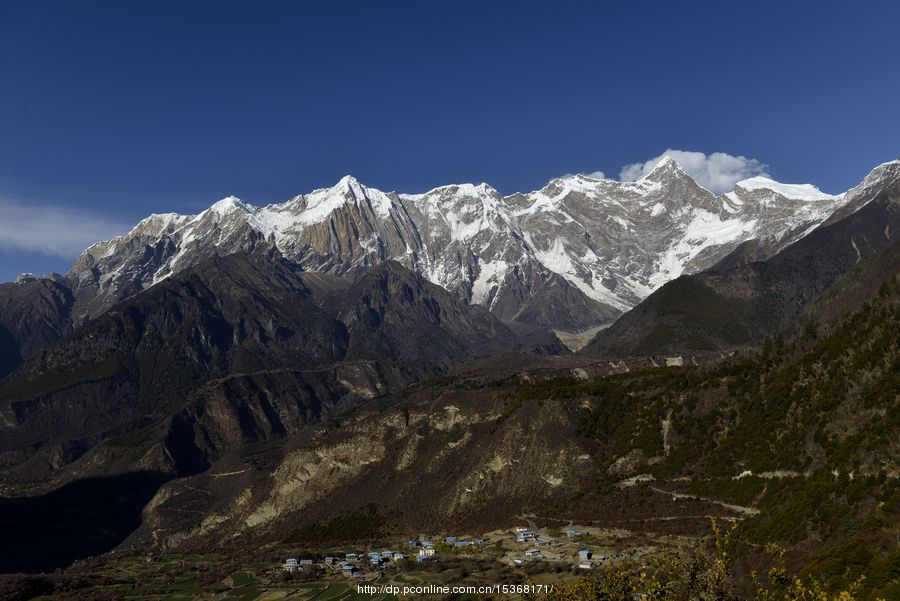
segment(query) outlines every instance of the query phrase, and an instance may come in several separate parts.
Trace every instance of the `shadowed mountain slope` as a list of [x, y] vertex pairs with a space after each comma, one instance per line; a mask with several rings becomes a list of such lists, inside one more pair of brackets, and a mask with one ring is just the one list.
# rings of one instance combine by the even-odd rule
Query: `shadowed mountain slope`
[[0, 284], [0, 378], [13, 371], [23, 359], [27, 359], [63, 336], [68, 329], [70, 313], [74, 305], [74, 297], [62, 278], [35, 278], [25, 277], [16, 282]]
[[827, 299], [836, 315], [842, 315], [858, 306], [860, 295], [844, 295], [842, 311], [833, 307], [842, 301], [829, 291], [835, 286], [841, 290], [860, 288], [871, 291], [897, 270], [896, 232], [900, 231], [900, 185], [895, 184], [877, 194], [854, 213], [823, 226], [769, 259], [761, 262], [746, 262], [747, 248], [742, 249], [709, 271], [679, 278], [667, 284], [596, 337], [582, 352], [600, 356], [629, 356], [688, 353], [760, 345], [765, 338], [785, 329], [796, 328], [811, 320], [818, 320], [813, 307]]
[[[274, 253], [221, 256], [169, 279], [111, 309], [25, 362], [19, 370], [0, 382], [0, 462], [7, 467], [30, 465], [22, 476], [48, 474], [105, 439], [146, 426], [178, 409], [195, 389], [212, 380], [269, 371], [322, 369], [348, 362], [378, 363], [384, 366], [370, 372], [368, 384], [357, 382], [356, 396], [367, 396], [433, 375], [457, 363], [504, 349], [536, 350], [550, 353], [567, 352], [552, 333], [513, 332], [482, 307], [467, 305], [444, 290], [395, 263], [386, 262], [372, 269], [350, 287], [329, 278], [303, 273]], [[346, 395], [353, 386], [338, 379], [330, 382], [337, 387], [335, 394], [317, 393], [316, 398], [329, 405]]]

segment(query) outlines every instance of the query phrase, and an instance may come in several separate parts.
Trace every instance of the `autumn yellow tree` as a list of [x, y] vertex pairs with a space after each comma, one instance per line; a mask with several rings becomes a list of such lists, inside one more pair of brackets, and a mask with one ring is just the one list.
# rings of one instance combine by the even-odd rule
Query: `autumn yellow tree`
[[769, 545], [767, 550], [773, 559], [773, 566], [767, 571], [768, 582], [764, 583], [757, 574], [753, 574], [751, 591], [738, 591], [732, 567], [732, 556], [734, 525], [725, 530], [713, 519], [711, 543], [707, 548], [699, 547], [686, 552], [672, 553], [658, 559], [648, 566], [619, 564], [603, 567], [598, 572], [585, 576], [570, 584], [558, 584], [550, 595], [551, 601], [627, 601], [661, 599], [672, 601], [856, 601], [863, 582], [862, 577], [846, 590], [829, 593], [816, 581], [791, 575], [785, 565], [783, 549], [776, 545]]

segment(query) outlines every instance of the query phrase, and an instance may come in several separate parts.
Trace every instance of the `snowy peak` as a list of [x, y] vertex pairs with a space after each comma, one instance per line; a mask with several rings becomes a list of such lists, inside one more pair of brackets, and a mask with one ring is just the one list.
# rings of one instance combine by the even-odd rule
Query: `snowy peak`
[[465, 183], [449, 184], [436, 187], [424, 193], [416, 194], [400, 194], [399, 197], [404, 200], [410, 202], [436, 202], [441, 199], [454, 198], [472, 198], [479, 199], [486, 198], [501, 199], [502, 197], [498, 191], [486, 183], [477, 184]]
[[[387, 260], [394, 260], [468, 301], [484, 305], [505, 319], [559, 319], [570, 328], [597, 326], [590, 320], [627, 310], [672, 278], [706, 269], [746, 241], [759, 240], [764, 253], [774, 253], [809, 233], [838, 211], [862, 205], [880, 187], [900, 177], [900, 160], [877, 167], [858, 187], [843, 195], [829, 195], [810, 184], [783, 184], [763, 176], [740, 181], [731, 192], [718, 197], [695, 182], [673, 158], [665, 157], [644, 178], [629, 183], [578, 175], [554, 179], [538, 191], [504, 197], [488, 184], [450, 184], [419, 194], [397, 194], [369, 188], [349, 174], [330, 187], [318, 189], [280, 204], [257, 207], [230, 195], [197, 215], [160, 214], [147, 217], [125, 236], [89, 247], [70, 272], [84, 294], [96, 299], [95, 312], [214, 255], [274, 249], [306, 270], [349, 276]], [[560, 298], [570, 299], [572, 310], [557, 307]]]
[[783, 184], [766, 177], [759, 176], [740, 181], [736, 184], [736, 188], [741, 188], [748, 191], [765, 190], [769, 190], [789, 199], [808, 201], [833, 200], [841, 197], [824, 193], [815, 186], [811, 184]]
[[224, 215], [236, 211], [250, 213], [254, 211], [254, 207], [252, 207], [235, 196], [229, 196], [218, 201], [209, 207], [206, 211], [220, 215]]
[[338, 181], [338, 183], [334, 187], [348, 190], [352, 190], [354, 188], [360, 189], [364, 187], [353, 175], [347, 174]]
[[696, 182], [682, 167], [675, 159], [666, 156], [646, 175], [634, 183], [654, 187], [654, 192], [658, 192], [661, 196], [660, 200], [663, 204], [671, 209], [690, 206], [710, 210], [716, 210], [717, 203], [713, 200], [716, 195]]
[[843, 218], [861, 208], [871, 201], [878, 192], [890, 186], [896, 182], [900, 181], [900, 158], [879, 165], [868, 174], [860, 184], [844, 193], [842, 206], [828, 219], [829, 223]]
[[646, 178], [655, 175], [658, 177], [663, 174], [669, 174], [673, 173], [678, 174], [686, 174], [680, 164], [673, 158], [669, 156], [664, 156], [645, 177]]
[[346, 175], [330, 190], [342, 192], [357, 201], [367, 197], [368, 188], [351, 175]]
[[368, 210], [374, 212], [378, 217], [385, 218], [396, 208], [390, 196], [374, 188], [370, 188], [364, 185], [351, 175], [345, 175], [333, 187], [318, 189], [304, 196], [299, 196], [281, 205], [271, 205], [266, 209], [281, 213], [290, 208], [297, 212], [297, 223], [302, 224], [311, 224], [323, 222], [328, 219], [335, 210], [347, 206], [352, 206], [359, 210]]
[[475, 198], [481, 198], [488, 197], [499, 198], [500, 196], [498, 192], [486, 183], [483, 182], [477, 185], [467, 183], [444, 186], [440, 188], [464, 196]]
[[897, 159], [881, 164], [871, 171], [861, 183], [846, 193], [847, 198], [855, 198], [869, 190], [887, 185], [895, 181], [900, 180], [900, 159]]
[[687, 184], [705, 190], [690, 177], [676, 160], [668, 156], [666, 156], [648, 173], [636, 182], [651, 182], [666, 186], [682, 184]]

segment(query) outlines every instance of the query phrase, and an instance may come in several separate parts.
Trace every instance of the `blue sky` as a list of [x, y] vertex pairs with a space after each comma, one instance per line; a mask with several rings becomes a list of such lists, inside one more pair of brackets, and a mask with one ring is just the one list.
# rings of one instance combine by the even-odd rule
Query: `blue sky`
[[505, 193], [535, 189], [561, 173], [601, 171], [615, 178], [626, 164], [643, 162], [669, 149], [740, 155], [759, 162], [772, 177], [787, 182], [812, 182], [831, 193], [853, 186], [875, 165], [900, 156], [900, 36], [896, 35], [900, 4], [891, 1], [831, 2], [331, 2], [57, 2], [0, 0], [0, 281], [23, 271], [65, 271], [85, 241], [117, 234], [150, 212], [197, 212], [229, 193], [259, 205], [332, 184], [347, 172], [380, 189], [413, 192], [452, 182], [486, 181]]

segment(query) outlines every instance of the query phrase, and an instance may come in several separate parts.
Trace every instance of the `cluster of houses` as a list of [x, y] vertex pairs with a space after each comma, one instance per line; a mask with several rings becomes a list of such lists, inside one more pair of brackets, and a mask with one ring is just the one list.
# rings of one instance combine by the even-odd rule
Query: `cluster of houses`
[[[387, 550], [369, 552], [365, 554], [360, 554], [349, 552], [342, 556], [328, 556], [324, 558], [324, 564], [341, 570], [345, 575], [359, 577], [363, 577], [364, 573], [360, 566], [365, 562], [376, 569], [388, 563], [409, 559], [414, 559], [418, 561], [426, 561], [433, 558], [436, 552], [435, 542], [425, 535], [421, 534], [419, 538], [410, 540], [408, 544], [415, 552], [409, 554]], [[457, 548], [482, 545], [486, 542], [481, 538], [461, 539], [455, 536], [447, 536], [439, 540], [446, 545]], [[288, 558], [282, 565], [283, 570], [290, 572], [302, 571], [305, 566], [314, 564], [311, 559], [304, 559]]]
[[[376, 568], [392, 561], [398, 561], [406, 558], [405, 554], [386, 550], [384, 551], [374, 551], [365, 555], [349, 552], [342, 557], [334, 556], [328, 556], [324, 558], [324, 565], [333, 567], [342, 571], [345, 575], [359, 577], [363, 577], [364, 573], [360, 566], [364, 558], [369, 564]], [[282, 566], [283, 570], [290, 572], [302, 571], [305, 566], [314, 564], [311, 559], [304, 559], [288, 558]]]
[[[324, 558], [324, 564], [339, 570], [347, 576], [362, 578], [366, 576], [361, 566], [365, 564], [377, 570], [386, 564], [403, 560], [413, 559], [420, 562], [432, 559], [435, 555], [437, 546], [457, 548], [482, 545], [486, 542], [480, 538], [462, 538], [454, 536], [447, 536], [434, 540], [425, 534], [407, 542], [411, 552], [403, 553], [389, 550], [373, 551], [363, 554], [349, 552], [342, 556], [329, 556]], [[542, 548], [551, 546], [551, 541], [540, 537], [540, 533], [525, 527], [516, 527], [515, 534], [517, 543], [528, 543], [530, 547], [524, 551], [524, 557], [510, 558], [513, 565], [521, 565], [530, 560], [544, 559]], [[577, 569], [592, 570], [597, 563], [609, 560], [606, 556], [593, 557], [593, 553], [588, 549], [580, 549], [578, 553]], [[301, 571], [314, 563], [311, 559], [288, 558], [282, 566], [285, 571], [292, 572]], [[573, 539], [587, 536], [589, 532], [570, 529], [565, 532], [565, 537]]]
[[311, 566], [313, 562], [311, 559], [305, 559], [287, 558], [282, 567], [284, 571], [291, 572], [291, 573], [303, 570], [305, 566]]
[[516, 542], [520, 543], [524, 543], [538, 538], [538, 533], [530, 530], [526, 527], [515, 527], [516, 537]]
[[[342, 556], [325, 556], [323, 564], [339, 569], [347, 576], [363, 577], [364, 572], [361, 566], [365, 563], [374, 568], [379, 568], [389, 563], [409, 559], [408, 554], [388, 550], [374, 551], [363, 554], [349, 552]], [[304, 567], [313, 563], [312, 559], [304, 559], [288, 558], [282, 566], [283, 570], [290, 572], [302, 571]], [[414, 558], [420, 561], [431, 558], [434, 554], [434, 545], [429, 541], [424, 541]]]
[[[515, 528], [517, 543], [531, 543], [538, 547], [545, 547], [549, 546], [550, 542], [544, 539], [539, 538], [539, 533], [531, 530], [526, 527], [519, 526]], [[531, 548], [524, 552], [525, 558], [515, 557], [510, 560], [513, 565], [521, 565], [525, 563], [527, 559], [540, 559], [544, 557], [539, 548]]]
[[[407, 544], [412, 548], [416, 549], [415, 558], [418, 561], [424, 561], [433, 557], [435, 553], [435, 543], [423, 534], [417, 539], [411, 539]], [[442, 543], [448, 546], [456, 548], [462, 548], [470, 546], [478, 546], [483, 545], [485, 541], [479, 538], [469, 539], [461, 539], [455, 536], [446, 536], [441, 539]]]
[[547, 547], [551, 545], [550, 541], [539, 537], [539, 533], [531, 530], [525, 527], [516, 527], [516, 543], [530, 543], [537, 547], [525, 551], [525, 556], [530, 559], [538, 559], [544, 557], [539, 548]]
[[[517, 543], [529, 543], [533, 546], [524, 552], [524, 557], [514, 557], [510, 560], [513, 565], [523, 565], [529, 560], [542, 559], [544, 556], [540, 548], [549, 546], [551, 542], [540, 537], [539, 532], [531, 530], [525, 527], [516, 527], [515, 532]], [[592, 570], [599, 563], [609, 559], [606, 555], [594, 558], [592, 551], [588, 549], [580, 549], [578, 553], [578, 560], [575, 565], [579, 569]], [[590, 532], [572, 529], [565, 531], [565, 538], [575, 539], [588, 536]]]
[[411, 539], [408, 543], [409, 546], [415, 550], [415, 559], [420, 562], [429, 560], [434, 557], [435, 552], [434, 543], [423, 536], [417, 539]]
[[405, 554], [388, 550], [372, 551], [366, 554], [348, 553], [342, 558], [335, 556], [329, 556], [325, 558], [325, 564], [339, 568], [345, 575], [354, 576], [362, 576], [363, 572], [360, 566], [364, 560], [371, 566], [375, 568], [379, 568], [392, 562], [396, 562], [408, 558]]
[[[516, 542], [522, 543], [531, 541], [535, 541], [540, 546], [546, 546], [550, 542], [540, 539], [540, 534], [525, 527], [515, 527], [516, 537]], [[568, 529], [565, 533], [566, 538], [577, 538], [589, 535], [589, 532], [572, 529]]]

